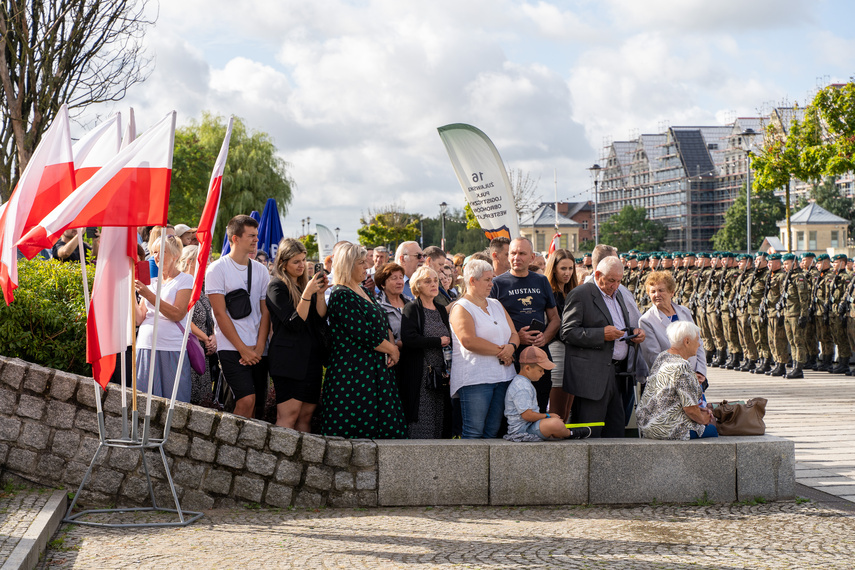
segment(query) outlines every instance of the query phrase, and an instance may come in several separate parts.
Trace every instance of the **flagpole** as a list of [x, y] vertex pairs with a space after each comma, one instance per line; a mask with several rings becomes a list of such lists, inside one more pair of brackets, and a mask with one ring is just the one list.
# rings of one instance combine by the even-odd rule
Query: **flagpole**
[[158, 327], [160, 316], [161, 291], [164, 278], [163, 272], [164, 268], [164, 262], [166, 255], [165, 249], [166, 233], [166, 226], [161, 226], [160, 245], [160, 257], [158, 265], [158, 270], [154, 316], [151, 353], [150, 354], [149, 369], [148, 390], [143, 429], [143, 445], [148, 444], [151, 415], [151, 407], [153, 391], [153, 386], [157, 339]]
[[132, 408], [131, 439], [135, 441], [138, 439], [138, 421], [139, 417], [137, 397], [137, 374], [136, 351], [136, 316], [137, 304], [135, 292], [135, 283], [134, 274], [132, 268], [130, 283], [130, 317], [132, 320], [131, 334], [132, 386]]
[[[90, 306], [90, 295], [88, 283], [88, 277], [85, 256], [85, 250], [83, 238], [83, 230], [77, 227], [78, 249], [82, 274], [82, 279], [84, 295], [84, 300], [85, 312], [88, 318]], [[99, 425], [103, 424], [103, 413], [101, 401], [101, 391], [99, 383], [93, 376], [94, 391], [96, 406], [96, 410], [99, 420]], [[103, 429], [100, 430], [100, 436], [103, 440], [106, 434]]]
[[557, 167], [554, 171], [554, 176], [555, 198], [555, 233], [557, 234], [559, 233], [558, 212], [558, 198], [557, 175]]
[[187, 314], [191, 316], [188, 320], [187, 325], [184, 329], [182, 344], [180, 350], [178, 363], [176, 372], [169, 406], [166, 420], [164, 423], [163, 439], [166, 440], [170, 430], [171, 422], [178, 390], [181, 373], [187, 352], [186, 350], [192, 321], [191, 309]]

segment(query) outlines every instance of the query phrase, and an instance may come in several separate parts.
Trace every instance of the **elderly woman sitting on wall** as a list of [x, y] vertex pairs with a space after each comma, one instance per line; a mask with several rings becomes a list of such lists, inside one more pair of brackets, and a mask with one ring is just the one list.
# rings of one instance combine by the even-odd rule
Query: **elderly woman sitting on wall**
[[706, 405], [699, 379], [690, 365], [689, 359], [696, 354], [700, 343], [700, 329], [689, 321], [675, 321], [667, 327], [667, 336], [670, 342], [670, 348], [659, 355], [654, 362], [637, 412], [638, 425], [643, 438], [658, 439], [684, 440], [718, 436], [711, 410]]

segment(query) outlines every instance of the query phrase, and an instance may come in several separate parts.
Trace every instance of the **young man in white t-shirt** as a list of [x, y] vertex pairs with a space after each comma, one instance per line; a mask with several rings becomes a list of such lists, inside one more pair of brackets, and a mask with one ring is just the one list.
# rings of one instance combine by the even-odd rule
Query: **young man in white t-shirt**
[[[218, 342], [218, 355], [222, 372], [235, 397], [235, 414], [248, 418], [257, 417], [262, 413], [268, 389], [268, 371], [266, 349], [270, 323], [265, 299], [270, 277], [266, 267], [250, 258], [256, 253], [258, 240], [258, 223], [248, 215], [238, 215], [231, 219], [227, 227], [227, 233], [230, 243], [230, 252], [212, 264], [207, 271], [205, 285], [215, 319], [215, 331]], [[247, 289], [250, 266], [251, 270], [251, 286], [249, 290], [251, 314], [239, 319], [232, 319], [224, 297], [236, 289]], [[262, 411], [256, 413], [257, 404]]]

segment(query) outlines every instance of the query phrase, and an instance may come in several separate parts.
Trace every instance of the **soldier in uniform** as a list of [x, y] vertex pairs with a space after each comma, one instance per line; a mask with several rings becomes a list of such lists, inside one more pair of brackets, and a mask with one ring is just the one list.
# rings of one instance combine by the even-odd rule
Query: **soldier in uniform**
[[[673, 268], [673, 276], [677, 286], [673, 300], [678, 304], [682, 304], [683, 290], [684, 289], [688, 272], [687, 268], [683, 265], [682, 254], [679, 254], [679, 263], [677, 262], [677, 258], [674, 259]], [[674, 256], [678, 255], [676, 252]]]
[[766, 290], [766, 302], [767, 316], [768, 338], [771, 351], [776, 364], [774, 368], [765, 374], [773, 376], [783, 376], [786, 372], [786, 364], [789, 360], [789, 349], [785, 330], [783, 308], [779, 303], [783, 295], [787, 280], [787, 273], [782, 270], [781, 254], [776, 253], [768, 256], [768, 266], [769, 270], [768, 283]]
[[627, 270], [624, 278], [626, 282], [622, 281], [622, 284], [634, 295], [636, 284], [636, 278], [638, 270], [638, 261], [635, 253], [631, 253], [626, 256], [627, 266]]
[[769, 345], [766, 320], [768, 315], [760, 315], [760, 308], [763, 303], [767, 289], [767, 283], [768, 271], [766, 255], [763, 251], [758, 253], [755, 260], [755, 276], [752, 287], [749, 293], [748, 310], [751, 321], [752, 334], [760, 358], [755, 367], [751, 372], [755, 374], [764, 374], [771, 369], [772, 354]]
[[837, 347], [838, 360], [834, 367], [829, 367], [828, 372], [836, 374], [846, 374], [849, 370], [849, 360], [851, 352], [845, 324], [839, 312], [839, 307], [845, 296], [852, 275], [846, 271], [846, 265], [848, 258], [846, 254], [836, 254], [833, 259], [833, 269], [836, 275], [831, 280], [827, 281], [826, 300], [829, 307], [829, 324], [833, 340]]
[[708, 289], [706, 311], [716, 350], [716, 356], [711, 366], [725, 367], [727, 360], [727, 345], [724, 330], [720, 298], [723, 282], [727, 274], [728, 252], [716, 252], [717, 264], [717, 269]]
[[696, 310], [697, 316], [696, 321], [701, 329], [702, 338], [707, 358], [707, 364], [711, 365], [715, 356], [715, 347], [713, 333], [707, 315], [706, 299], [708, 290], [711, 285], [715, 270], [713, 263], [715, 258], [711, 258], [710, 254], [701, 252], [700, 256], [701, 270], [695, 291], [696, 301]]
[[790, 252], [782, 256], [783, 268], [787, 274], [783, 291], [783, 313], [786, 338], [792, 352], [794, 367], [785, 377], [789, 379], [804, 378], [803, 367], [807, 360], [807, 350], [805, 340], [805, 332], [808, 321], [807, 317], [810, 293], [805, 272], [796, 263], [796, 256]]
[[819, 273], [815, 266], [816, 255], [811, 252], [806, 252], [801, 255], [800, 267], [805, 274], [806, 286], [808, 293], [808, 300], [807, 311], [808, 317], [806, 326], [804, 332], [807, 354], [807, 360], [804, 365], [804, 368], [815, 370], [819, 353], [817, 338], [815, 318], [810, 309], [811, 306], [815, 307], [813, 299], [815, 292], [813, 288]]
[[725, 364], [725, 368], [732, 370], [740, 366], [743, 359], [743, 346], [740, 342], [738, 331], [737, 311], [732, 296], [737, 281], [742, 272], [737, 266], [737, 255], [729, 253], [726, 265], [726, 273], [723, 279], [720, 294], [721, 321], [724, 329], [724, 337], [729, 355], [728, 360]]
[[670, 254], [664, 252], [660, 252], [661, 258], [661, 270], [667, 271], [673, 275], [673, 260]]
[[639, 272], [636, 279], [636, 286], [634, 294], [635, 294], [636, 302], [642, 314], [649, 308], [650, 300], [645, 286], [646, 278], [652, 271], [650, 268], [650, 260], [647, 254], [640, 254], [639, 263]]
[[818, 273], [817, 280], [814, 285], [814, 294], [811, 300], [814, 304], [815, 320], [817, 335], [821, 350], [821, 355], [818, 359], [816, 371], [827, 371], [832, 364], [834, 348], [830, 326], [830, 319], [825, 316], [827, 290], [829, 282], [833, 280], [835, 274], [831, 269], [831, 261], [828, 254], [821, 254], [817, 257]]
[[748, 300], [755, 275], [752, 256], [748, 254], [740, 254], [737, 259], [740, 272], [731, 293], [731, 301], [735, 304], [737, 312], [737, 328], [740, 344], [746, 357], [742, 364], [737, 370], [744, 371], [753, 370], [759, 357], [752, 333], [750, 318], [748, 311]]

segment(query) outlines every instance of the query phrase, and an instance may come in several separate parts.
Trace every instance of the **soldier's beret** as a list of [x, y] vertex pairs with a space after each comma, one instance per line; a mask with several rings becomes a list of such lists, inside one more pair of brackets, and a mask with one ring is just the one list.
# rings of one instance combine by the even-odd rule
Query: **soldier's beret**
[[635, 249], [628, 250], [630, 254], [635, 254], [639, 253], [639, 250]]
[[757, 252], [756, 256], [759, 257], [767, 258], [768, 256], [767, 252], [759, 251], [761, 252]]
[[579, 257], [581, 258], [575, 258], [575, 262], [579, 264], [583, 263], [583, 258]]
[[806, 252], [802, 254], [801, 255], [801, 259], [810, 258], [816, 258], [816, 254], [815, 254], [812, 252]]
[[591, 253], [589, 252], [585, 252], [583, 255], [583, 257], [591, 257]]
[[634, 254], [630, 254], [626, 255], [626, 257], [627, 260], [636, 260], [637, 258], [638, 257]]
[[650, 252], [652, 253], [648, 256], [652, 259], [660, 259], [660, 254], [657, 252]]
[[710, 258], [710, 254], [706, 252], [702, 252], [697, 255], [697, 257], [702, 258]]
[[817, 262], [818, 261], [829, 260], [830, 258], [829, 254], [823, 253], [816, 257]]
[[619, 258], [624, 259], [628, 256], [627, 255], [626, 253], [620, 253], [619, 256]]
[[796, 256], [792, 253], [787, 253], [781, 256], [782, 261], [794, 260]]
[[767, 258], [768, 261], [777, 260], [781, 260], [781, 254], [777, 253], [773, 253], [775, 254], [768, 255]]
[[848, 256], [845, 254], [841, 254], [843, 253], [839, 254], [838, 254], [833, 257], [833, 261], [841, 260], [848, 261]]
[[692, 252], [685, 252], [683, 255], [683, 257], [697, 257], [696, 253]]

